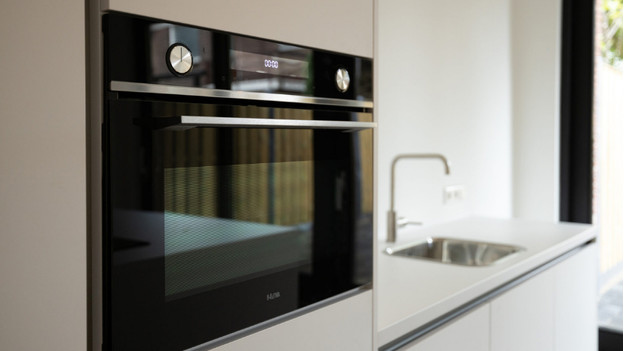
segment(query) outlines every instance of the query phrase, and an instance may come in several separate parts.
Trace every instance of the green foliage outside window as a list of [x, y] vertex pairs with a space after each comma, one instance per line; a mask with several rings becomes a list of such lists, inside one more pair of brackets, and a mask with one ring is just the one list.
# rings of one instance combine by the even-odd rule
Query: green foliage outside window
[[602, 56], [605, 61], [611, 65], [622, 69], [623, 51], [622, 14], [623, 0], [602, 0], [601, 8], [603, 12], [601, 27], [601, 33], [602, 31], [600, 46]]

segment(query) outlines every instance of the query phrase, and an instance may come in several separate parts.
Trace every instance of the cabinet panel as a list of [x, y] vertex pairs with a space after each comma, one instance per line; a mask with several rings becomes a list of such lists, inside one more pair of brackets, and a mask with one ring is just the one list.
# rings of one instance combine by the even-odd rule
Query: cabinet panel
[[267, 329], [248, 336], [219, 347], [214, 351], [233, 351], [246, 350], [263, 351], [286, 350], [309, 351], [325, 350], [330, 351], [362, 351], [373, 349], [372, 292], [368, 291], [309, 313]]
[[556, 278], [555, 291], [555, 351], [587, 351], [596, 350], [598, 342], [597, 337], [597, 275], [598, 269], [597, 246], [593, 244], [555, 267]]
[[489, 350], [489, 331], [490, 307], [488, 303], [482, 306], [452, 322], [429, 335], [403, 348], [402, 351], [423, 351], [446, 350], [481, 351], [485, 351]]
[[554, 270], [550, 269], [530, 279], [511, 290], [498, 297], [491, 302], [491, 351], [524, 351], [528, 350], [539, 351], [549, 351], [554, 350], [554, 333], [555, 329], [554, 312], [554, 294], [555, 274]]
[[267, 0], [261, 1], [239, 0], [216, 0], [210, 1], [196, 0], [163, 1], [145, 0], [103, 0], [103, 10], [113, 10], [236, 33], [351, 54], [366, 57], [373, 57], [373, 0], [344, 0], [340, 1], [326, 0]]
[[88, 330], [87, 259], [87, 162], [85, 132], [86, 128], [85, 55], [85, 0], [41, 1], [10, 1], [3, 1], [0, 13], [0, 74], [2, 86], [0, 95], [0, 232], [0, 350], [17, 350], [83, 351], [87, 349]]

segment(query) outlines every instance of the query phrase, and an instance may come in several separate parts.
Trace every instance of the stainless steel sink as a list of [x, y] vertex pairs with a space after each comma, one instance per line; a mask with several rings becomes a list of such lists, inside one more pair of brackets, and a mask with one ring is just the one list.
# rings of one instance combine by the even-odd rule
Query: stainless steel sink
[[443, 238], [434, 237], [426, 239], [424, 242], [420, 242], [400, 247], [388, 248], [384, 251], [390, 255], [430, 260], [442, 263], [455, 264], [469, 266], [485, 266], [493, 264], [505, 257], [524, 250], [523, 248], [517, 246], [475, 241], [468, 241], [459, 239]]

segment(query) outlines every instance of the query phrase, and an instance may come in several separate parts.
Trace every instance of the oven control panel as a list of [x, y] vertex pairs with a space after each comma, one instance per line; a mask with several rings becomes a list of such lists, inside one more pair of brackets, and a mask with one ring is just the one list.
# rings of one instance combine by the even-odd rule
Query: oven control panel
[[266, 94], [261, 99], [281, 99], [285, 96], [305, 97], [305, 99], [289, 98], [287, 102], [313, 101], [306, 98], [324, 98], [345, 100], [372, 103], [373, 95], [372, 77], [373, 67], [371, 59], [264, 39], [167, 22], [155, 19], [141, 18], [118, 13], [112, 13], [103, 16], [104, 37], [103, 44], [107, 53], [104, 63], [105, 78], [107, 82], [118, 82], [163, 85], [168, 89], [173, 86]]

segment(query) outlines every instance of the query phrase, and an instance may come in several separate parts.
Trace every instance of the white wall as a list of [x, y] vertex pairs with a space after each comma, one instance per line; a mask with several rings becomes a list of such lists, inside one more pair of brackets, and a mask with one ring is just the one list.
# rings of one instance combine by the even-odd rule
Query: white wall
[[30, 1], [4, 0], [0, 14], [0, 76], [2, 80], [0, 87], [0, 243], [0, 350], [17, 350], [84, 351], [87, 344], [86, 180], [85, 103], [85, 36], [84, 1], [76, 0], [46, 1]]
[[[509, 218], [512, 211], [512, 152], [510, 0], [435, 1], [425, 0], [385, 0], [378, 2], [377, 40], [375, 50], [377, 63], [376, 82], [376, 114], [379, 125], [377, 178], [379, 207], [378, 235], [381, 239], [387, 234], [385, 213], [389, 208], [390, 163], [395, 154], [413, 152], [438, 152], [447, 156], [452, 163], [450, 176], [445, 176], [440, 161], [402, 161], [397, 168], [397, 185], [396, 208], [400, 215], [430, 223], [456, 218], [470, 214]], [[466, 188], [466, 198], [462, 203], [455, 205], [442, 205], [442, 188], [450, 184], [463, 184]]]
[[514, 142], [513, 165], [513, 216], [519, 218], [557, 221], [559, 217], [559, 118], [561, 43], [561, 13], [562, 9], [560, 0], [512, 0], [512, 50], [513, 112], [514, 116], [513, 133]]

